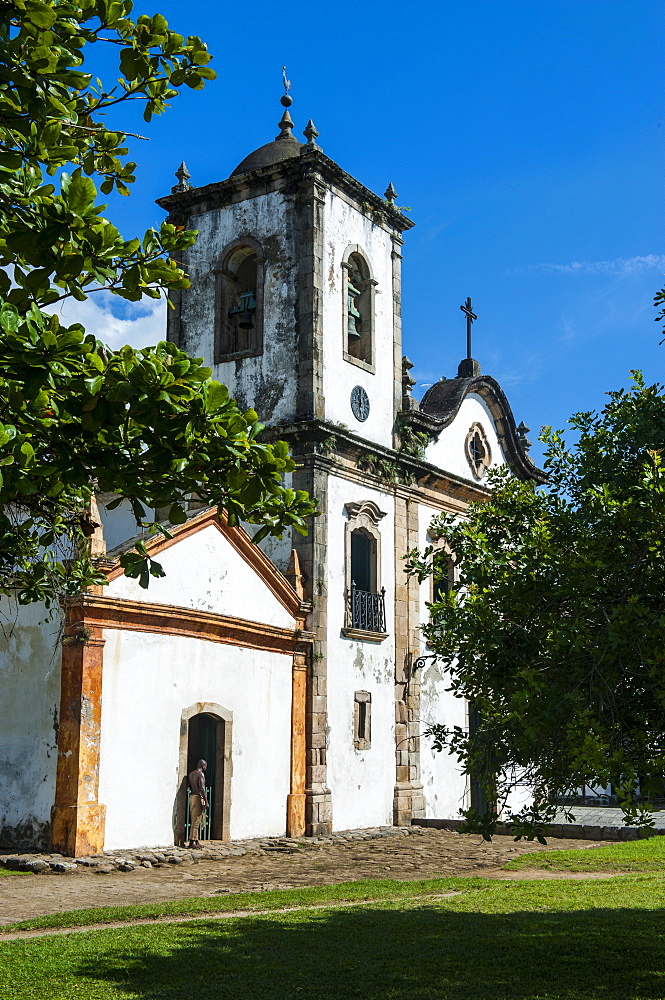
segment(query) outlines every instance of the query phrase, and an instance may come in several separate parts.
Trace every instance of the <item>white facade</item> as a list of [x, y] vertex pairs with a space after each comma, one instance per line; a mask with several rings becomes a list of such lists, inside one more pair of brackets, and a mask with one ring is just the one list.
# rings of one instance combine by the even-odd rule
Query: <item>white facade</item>
[[[386, 588], [385, 602], [388, 618], [394, 605], [394, 498], [389, 494], [370, 489], [361, 484], [332, 475], [328, 481], [328, 566], [327, 597], [328, 619], [328, 717], [329, 721], [328, 762], [329, 781], [333, 796], [333, 823], [336, 830], [391, 823], [393, 790], [395, 781], [394, 759], [395, 747], [394, 724], [394, 669], [395, 647], [393, 622], [388, 621], [389, 634], [381, 643], [360, 641], [344, 636], [346, 591], [345, 558], [346, 503], [373, 501], [385, 515], [377, 525], [381, 536], [381, 555], [380, 584]], [[367, 749], [354, 749], [354, 692], [359, 690], [371, 693], [371, 746]]]
[[[455, 758], [444, 752], [432, 750], [433, 737], [421, 736], [421, 774], [428, 816], [436, 818], [457, 818], [459, 810], [470, 806], [468, 779], [462, 772]], [[456, 697], [446, 689], [450, 686], [450, 680], [442, 664], [428, 659], [422, 671], [420, 698], [421, 729], [423, 733], [434, 724], [441, 724], [451, 728], [458, 726], [465, 728], [467, 724], [467, 707], [465, 701]], [[422, 552], [432, 541], [428, 533], [432, 521], [441, 512], [423, 504], [419, 506], [419, 547]], [[428, 579], [420, 583], [420, 615], [423, 622], [429, 619], [427, 604], [432, 602], [432, 581]], [[421, 654], [426, 656], [429, 652], [421, 636]]]
[[[233, 717], [230, 829], [232, 838], [283, 834], [289, 781], [291, 693], [291, 656], [187, 637], [105, 629], [100, 785], [99, 798], [106, 806], [106, 847], [128, 847], [136, 843], [155, 845], [171, 843], [174, 836], [174, 807], [179, 781], [179, 736], [183, 711], [195, 703], [218, 705]], [[110, 597], [191, 609], [255, 621], [287, 629], [293, 627], [293, 617], [213, 523], [166, 549], [158, 558], [167, 576], [152, 580], [148, 590], [141, 589], [136, 580], [120, 575], [107, 588]], [[126, 787], [136, 787], [131, 776], [145, 769], [146, 796], [130, 825], [126, 810], [133, 807]]]
[[197, 702], [217, 704], [233, 714], [233, 726], [230, 834], [233, 838], [284, 834], [289, 775], [291, 687], [291, 661], [289, 656], [195, 639], [107, 629], [104, 664], [100, 783], [99, 798], [106, 806], [106, 848], [166, 845], [174, 841], [174, 811], [179, 778], [179, 745], [182, 711]]

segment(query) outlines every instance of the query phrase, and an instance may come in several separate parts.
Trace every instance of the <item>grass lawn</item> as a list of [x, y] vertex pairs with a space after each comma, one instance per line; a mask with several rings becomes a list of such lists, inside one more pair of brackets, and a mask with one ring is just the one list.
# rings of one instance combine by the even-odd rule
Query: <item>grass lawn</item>
[[[503, 881], [477, 878], [434, 880], [439, 891], [459, 892], [458, 896], [421, 898], [425, 883], [402, 883], [403, 895], [396, 901], [384, 897], [355, 906], [340, 906], [341, 894], [322, 908], [194, 921], [173, 925], [146, 925], [90, 931], [0, 943], [0, 997], [7, 1000], [228, 1000], [502, 1000], [661, 1000], [665, 995], [665, 884], [659, 876], [638, 874], [600, 881]], [[278, 894], [282, 905], [289, 905], [286, 892]], [[377, 892], [387, 891], [388, 883], [378, 883]]]
[[578, 871], [583, 872], [606, 871], [654, 872], [665, 871], [665, 836], [655, 836], [650, 838], [599, 847], [525, 854], [508, 862], [503, 868], [510, 870], [517, 870], [525, 868], [547, 869], [559, 871]]
[[0, 928], [0, 942], [2, 931], [18, 929], [65, 928], [120, 921], [131, 921], [169, 916], [191, 916], [218, 912], [274, 910], [342, 902], [393, 900], [405, 897], [410, 899], [421, 894], [435, 894], [457, 890], [460, 878], [449, 877], [410, 882], [391, 880], [364, 880], [295, 889], [237, 893], [226, 893], [211, 897], [192, 897], [151, 904], [101, 907], [55, 913], [10, 924]]

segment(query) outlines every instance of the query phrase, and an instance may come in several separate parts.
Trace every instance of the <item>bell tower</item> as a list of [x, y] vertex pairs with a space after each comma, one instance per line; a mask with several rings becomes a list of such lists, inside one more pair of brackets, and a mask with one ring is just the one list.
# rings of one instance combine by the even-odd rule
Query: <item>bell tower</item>
[[400, 277], [402, 233], [413, 225], [395, 206], [392, 184], [382, 199], [342, 170], [317, 144], [318, 133], [311, 119], [304, 131], [304, 144], [295, 138], [289, 108], [293, 101], [287, 90], [280, 100], [284, 108], [276, 138], [245, 157], [226, 180], [195, 189], [183, 164], [177, 173], [178, 183], [159, 204], [168, 211], [171, 222], [199, 231], [197, 242], [184, 255], [183, 263], [190, 276], [191, 289], [173, 296], [174, 310], [169, 310], [168, 337], [194, 356], [203, 356], [242, 407], [253, 407], [270, 427], [289, 427], [307, 420], [346, 425], [351, 432], [382, 446], [392, 448], [394, 421], [401, 404], [401, 354]]

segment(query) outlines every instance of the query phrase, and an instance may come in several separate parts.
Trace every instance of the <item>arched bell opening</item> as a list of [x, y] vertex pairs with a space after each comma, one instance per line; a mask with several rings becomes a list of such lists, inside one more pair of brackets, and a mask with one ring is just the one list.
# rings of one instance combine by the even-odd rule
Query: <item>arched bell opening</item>
[[215, 359], [217, 363], [261, 354], [263, 349], [263, 308], [264, 256], [259, 243], [247, 237], [229, 244], [221, 255], [221, 265], [215, 269], [216, 283], [216, 340]]
[[342, 262], [344, 309], [343, 320], [344, 354], [345, 359], [373, 369], [374, 363], [374, 290], [376, 283], [373, 279], [368, 261], [358, 245], [347, 248]]

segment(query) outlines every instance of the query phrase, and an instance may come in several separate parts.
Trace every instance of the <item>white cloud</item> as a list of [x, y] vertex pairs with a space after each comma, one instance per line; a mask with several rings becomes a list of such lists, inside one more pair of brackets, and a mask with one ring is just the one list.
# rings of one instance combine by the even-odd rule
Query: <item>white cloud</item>
[[56, 312], [64, 325], [70, 325], [76, 322], [81, 323], [85, 330], [112, 348], [117, 349], [126, 344], [136, 348], [153, 345], [166, 338], [166, 300], [143, 299], [139, 302], [128, 302], [105, 292], [98, 292], [81, 302], [69, 298], [50, 310]]
[[546, 263], [541, 263], [522, 268], [512, 269], [511, 274], [548, 273], [573, 274], [627, 274], [647, 270], [656, 269], [665, 270], [665, 255], [650, 254], [645, 256], [637, 256], [630, 258], [618, 258], [607, 261], [574, 261], [566, 264]]

